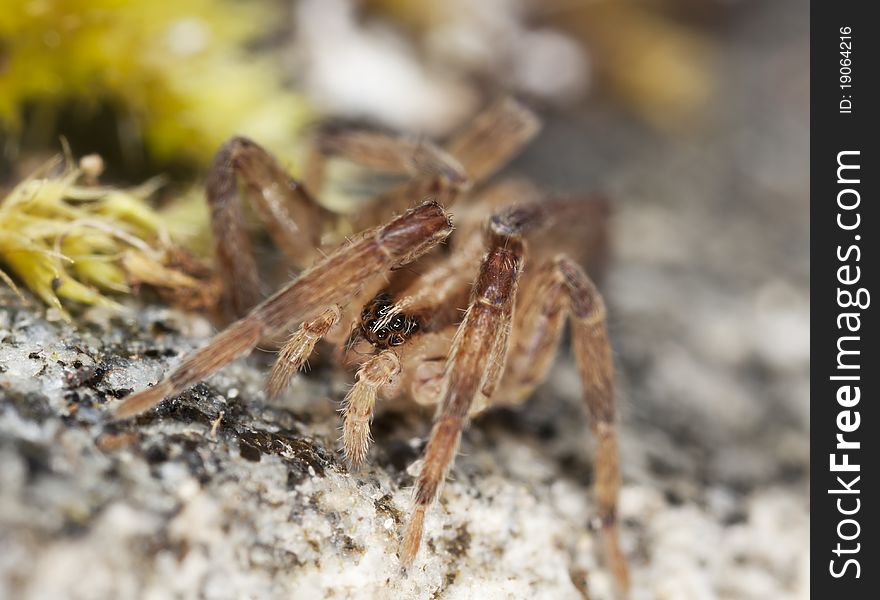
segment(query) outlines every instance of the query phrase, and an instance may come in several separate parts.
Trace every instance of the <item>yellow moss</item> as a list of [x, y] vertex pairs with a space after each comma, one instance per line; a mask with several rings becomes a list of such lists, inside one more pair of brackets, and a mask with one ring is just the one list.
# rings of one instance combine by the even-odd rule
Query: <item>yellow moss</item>
[[210, 217], [209, 209], [205, 196], [204, 184], [194, 184], [187, 190], [175, 197], [174, 201], [163, 207], [159, 215], [170, 236], [176, 241], [199, 256], [210, 256], [213, 251], [213, 240], [209, 225]]
[[178, 0], [169, 3], [152, 0], [25, 0], [4, 3], [0, 18], [0, 127], [20, 132], [25, 105], [35, 105], [49, 113], [74, 102], [79, 106], [111, 104], [124, 122], [124, 144], [138, 144], [141, 137], [157, 158], [182, 157], [205, 161], [224, 139], [235, 133], [251, 135], [282, 155], [291, 152], [296, 131], [311, 117], [302, 97], [282, 88], [279, 68], [269, 59], [244, 52], [243, 43], [271, 29], [271, 5], [254, 1], [230, 0]]
[[[0, 266], [13, 275], [46, 304], [59, 310], [65, 319], [71, 319], [61, 300], [69, 300], [89, 305], [119, 306], [103, 292], [128, 292], [130, 275], [122, 258], [128, 253], [136, 253], [159, 265], [168, 238], [160, 217], [145, 201], [157, 188], [155, 180], [132, 190], [86, 185], [80, 182], [82, 173], [69, 162], [59, 175], [49, 176], [44, 174], [58, 169], [61, 160], [55, 160], [38, 174], [26, 179], [0, 200]], [[0, 276], [9, 285], [16, 286], [10, 277]]]

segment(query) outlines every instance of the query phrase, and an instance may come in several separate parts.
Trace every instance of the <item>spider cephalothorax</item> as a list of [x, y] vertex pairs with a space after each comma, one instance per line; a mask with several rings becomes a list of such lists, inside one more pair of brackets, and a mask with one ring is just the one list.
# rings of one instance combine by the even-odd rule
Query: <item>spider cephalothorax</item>
[[[233, 138], [218, 150], [207, 183], [218, 267], [225, 289], [224, 303], [240, 318], [187, 358], [166, 379], [124, 400], [115, 410], [117, 417], [134, 415], [191, 386], [257, 346], [288, 331], [267, 385], [271, 396], [281, 392], [321, 339], [347, 351], [355, 340], [366, 344], [364, 351], [336, 353], [353, 359], [358, 369], [343, 403], [343, 448], [352, 465], [365, 461], [370, 445], [370, 424], [378, 398], [405, 394], [419, 403], [438, 406], [399, 554], [403, 567], [412, 564], [420, 546], [425, 515], [452, 465], [461, 436], [471, 417], [493, 404], [525, 401], [547, 376], [567, 322], [596, 448], [595, 496], [606, 556], [622, 589], [627, 586], [627, 567], [619, 545], [616, 516], [619, 474], [612, 363], [602, 298], [579, 262], [592, 267], [604, 253], [606, 206], [601, 198], [550, 198], [521, 180], [489, 184], [488, 179], [539, 130], [537, 118], [521, 104], [507, 98], [493, 105], [443, 145], [365, 130], [319, 129], [301, 182], [291, 179], [268, 152], [249, 139]], [[340, 218], [313, 201], [322, 191], [324, 164], [332, 155], [411, 178], [389, 189], [351, 218], [350, 227], [362, 232], [333, 246]], [[272, 296], [260, 302], [257, 269], [239, 207], [241, 190], [248, 193], [273, 240], [294, 266], [313, 265]], [[447, 208], [456, 204], [455, 234]]]

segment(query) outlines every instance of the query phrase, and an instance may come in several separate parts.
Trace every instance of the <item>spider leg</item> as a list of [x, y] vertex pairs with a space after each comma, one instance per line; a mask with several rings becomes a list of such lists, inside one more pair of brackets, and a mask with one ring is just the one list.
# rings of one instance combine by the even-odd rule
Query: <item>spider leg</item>
[[579, 266], [564, 255], [560, 255], [541, 267], [523, 283], [502, 392], [497, 397], [505, 402], [520, 402], [530, 396], [536, 387], [546, 378], [558, 345], [566, 317], [570, 316], [573, 349], [583, 388], [584, 399], [588, 410], [592, 432], [596, 441], [594, 492], [606, 558], [619, 585], [624, 590], [628, 588], [628, 572], [626, 560], [620, 548], [616, 516], [620, 480], [613, 383], [613, 364], [606, 324], [606, 310], [602, 299], [594, 284]]
[[355, 241], [345, 244], [253, 309], [250, 313], [213, 338], [206, 346], [188, 356], [179, 367], [157, 385], [130, 396], [117, 405], [114, 412], [117, 418], [129, 417], [147, 410], [168, 396], [181, 392], [254, 348], [259, 340], [281, 331], [293, 323], [310, 319], [327, 306], [343, 304], [390, 270], [414, 260], [445, 239], [453, 231], [449, 215], [436, 202], [425, 202], [384, 225], [366, 233]]
[[[555, 200], [548, 200], [533, 187], [521, 181], [511, 181], [482, 189], [475, 201], [464, 206], [457, 212], [456, 227], [458, 233], [451, 243], [451, 253], [420, 262], [418, 276], [408, 279], [398, 279], [398, 288], [393, 290], [393, 296], [398, 299], [376, 326], [384, 327], [399, 313], [419, 315], [423, 331], [438, 331], [450, 324], [460, 324], [461, 316], [459, 307], [466, 306], [469, 301], [471, 287], [486, 249], [482, 233], [489, 218], [510, 233], [516, 230], [532, 232], [553, 223], [552, 217], [563, 203]], [[566, 219], [570, 216], [563, 213], [562, 218]]]
[[451, 184], [464, 184], [466, 177], [463, 168], [453, 156], [429, 141], [368, 130], [348, 128], [329, 127], [319, 131], [312, 140], [305, 170], [309, 181], [313, 181], [320, 188], [326, 160], [331, 157], [341, 157], [363, 166], [392, 173], [413, 176], [434, 176], [444, 179]]
[[331, 128], [318, 131], [306, 160], [305, 179], [310, 190], [320, 190], [323, 184], [324, 165], [330, 156], [341, 156], [368, 167], [413, 176], [409, 181], [385, 191], [354, 218], [355, 229], [373, 226], [408, 208], [415, 199], [432, 198], [449, 207], [475, 183], [483, 181], [502, 166], [536, 134], [540, 126], [538, 118], [527, 108], [512, 98], [504, 98], [491, 105], [469, 125], [451, 138], [443, 149], [425, 140], [414, 140], [371, 131]]
[[531, 140], [540, 131], [540, 122], [537, 116], [523, 104], [511, 97], [504, 97], [490, 105], [464, 128], [453, 136], [444, 147], [451, 155], [456, 157], [465, 170], [470, 179], [476, 183], [484, 181], [503, 166]]
[[590, 279], [577, 264], [565, 258], [557, 260], [558, 268], [563, 275], [570, 295], [572, 342], [576, 362], [581, 378], [592, 430], [596, 442], [594, 487], [606, 556], [615, 578], [622, 589], [627, 590], [629, 586], [627, 562], [620, 547], [617, 508], [620, 485], [620, 471], [617, 439], [613, 363], [606, 322], [606, 309], [600, 294]]
[[524, 279], [519, 296], [509, 355], [501, 389], [496, 397], [496, 403], [518, 404], [530, 397], [539, 384], [544, 381], [552, 365], [569, 311], [569, 297], [564, 278], [553, 260], [536, 268]]
[[326, 162], [330, 157], [340, 157], [369, 168], [411, 177], [408, 181], [385, 191], [372, 201], [367, 209], [356, 216], [353, 225], [356, 230], [373, 226], [410, 207], [414, 199], [432, 198], [444, 205], [449, 205], [459, 193], [468, 188], [470, 183], [463, 168], [453, 156], [438, 146], [427, 140], [389, 134], [377, 131], [330, 125], [318, 130], [311, 142], [305, 168], [305, 180], [311, 190], [319, 190], [323, 187]]
[[317, 342], [324, 337], [339, 320], [342, 313], [341, 309], [336, 305], [332, 305], [313, 320], [303, 322], [299, 328], [294, 332], [280, 350], [267, 384], [267, 391], [270, 397], [276, 397], [285, 388], [293, 374], [300, 369], [311, 354]]
[[392, 294], [397, 300], [376, 327], [384, 327], [399, 313], [418, 315], [423, 331], [434, 332], [461, 321], [461, 307], [468, 305], [472, 284], [479, 268], [480, 261], [486, 250], [483, 234], [487, 220], [495, 214], [496, 220], [516, 218], [523, 221], [515, 226], [533, 230], [546, 226], [549, 214], [553, 214], [557, 203], [549, 201], [532, 186], [522, 181], [510, 181], [482, 189], [474, 201], [463, 204], [456, 213], [456, 234], [450, 245], [450, 252], [419, 263], [418, 275], [409, 279], [399, 278]]
[[275, 244], [283, 251], [294, 265], [305, 266], [316, 258], [325, 224], [332, 218], [332, 213], [318, 205], [300, 183], [289, 176], [270, 153], [254, 142], [244, 137], [234, 137], [222, 145], [215, 155], [207, 177], [206, 196], [210, 208], [217, 266], [225, 289], [224, 293], [236, 316], [242, 316], [260, 301], [259, 276], [250, 241], [244, 228], [238, 184], [240, 180]]
[[503, 364], [507, 349], [507, 331], [511, 323], [515, 294], [524, 254], [524, 244], [517, 233], [509, 231], [501, 231], [493, 227], [489, 234], [489, 250], [482, 262], [473, 290], [470, 304], [452, 342], [441, 383], [440, 404], [425, 453], [424, 463], [416, 485], [415, 504], [403, 537], [400, 553], [401, 561], [405, 567], [411, 564], [419, 548], [423, 531], [425, 513], [436, 497], [452, 463], [474, 402], [483, 390], [495, 384], [488, 378], [499, 376], [503, 369], [493, 366], [497, 361]]
[[492, 104], [452, 137], [442, 148], [424, 140], [390, 135], [380, 132], [356, 129], [326, 128], [318, 132], [309, 154], [306, 181], [319, 183], [326, 159], [331, 156], [344, 157], [362, 165], [401, 174], [415, 175], [432, 175], [442, 177], [451, 184], [465, 185], [468, 179], [477, 182], [485, 180], [506, 163], [531, 140], [540, 128], [540, 121], [529, 109], [511, 97], [505, 97]]
[[385, 350], [362, 364], [356, 375], [356, 381], [343, 401], [343, 446], [346, 456], [354, 466], [361, 464], [365, 458], [371, 442], [370, 425], [379, 389], [388, 386], [393, 386], [401, 370], [400, 358], [391, 350]]

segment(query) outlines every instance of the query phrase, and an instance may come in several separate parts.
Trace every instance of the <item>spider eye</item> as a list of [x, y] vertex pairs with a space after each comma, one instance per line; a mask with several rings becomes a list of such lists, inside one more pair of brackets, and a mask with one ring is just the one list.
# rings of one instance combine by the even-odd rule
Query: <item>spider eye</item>
[[398, 346], [404, 343], [404, 338], [399, 335], [396, 334], [392, 335], [389, 342], [391, 346]]
[[389, 325], [390, 329], [394, 331], [398, 332], [402, 330], [405, 322], [404, 316], [399, 314], [394, 317]]
[[378, 340], [382, 340], [386, 338], [389, 334], [389, 333], [388, 329], [384, 328], [382, 328], [375, 332], [376, 337]]
[[387, 304], [382, 306], [377, 310], [378, 315], [383, 316], [387, 314], [392, 307], [390, 304]]

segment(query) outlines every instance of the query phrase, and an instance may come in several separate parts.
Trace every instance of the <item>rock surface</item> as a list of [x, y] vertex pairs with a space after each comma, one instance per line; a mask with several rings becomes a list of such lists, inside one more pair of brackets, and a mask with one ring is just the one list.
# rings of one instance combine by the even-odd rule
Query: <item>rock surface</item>
[[[374, 424], [376, 443], [370, 467], [352, 473], [337, 453], [337, 406], [346, 381], [327, 368], [298, 379], [284, 398], [267, 404], [262, 389], [265, 356], [240, 362], [133, 423], [105, 424], [103, 405], [155, 380], [186, 351], [203, 343], [211, 328], [204, 320], [167, 309], [132, 305], [130, 314], [115, 317], [95, 309], [84, 316], [79, 330], [34, 314], [4, 292], [0, 326], [0, 390], [0, 581], [11, 597], [132, 598], [401, 597], [424, 598], [610, 598], [610, 580], [597, 561], [595, 536], [588, 530], [590, 465], [572, 365], [564, 358], [550, 383], [523, 411], [499, 411], [479, 419], [467, 434], [453, 476], [427, 523], [427, 543], [408, 577], [398, 575], [397, 539], [410, 499], [411, 474], [428, 430], [428, 416], [395, 410], [384, 412]], [[715, 589], [750, 587], [780, 598], [804, 585], [806, 516], [802, 502], [784, 486], [755, 489], [712, 481], [703, 469], [733, 478], [748, 465], [727, 475], [722, 452], [712, 465], [700, 441], [683, 433], [678, 447], [660, 431], [648, 432], [625, 429], [622, 442], [627, 481], [621, 505], [626, 548], [633, 561], [637, 597], [711, 598]]]

